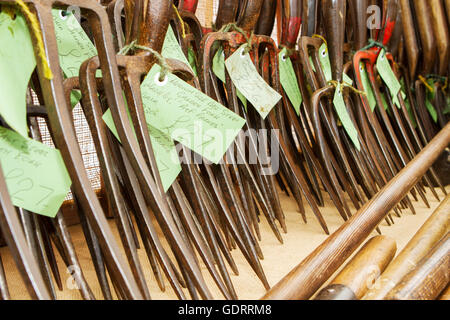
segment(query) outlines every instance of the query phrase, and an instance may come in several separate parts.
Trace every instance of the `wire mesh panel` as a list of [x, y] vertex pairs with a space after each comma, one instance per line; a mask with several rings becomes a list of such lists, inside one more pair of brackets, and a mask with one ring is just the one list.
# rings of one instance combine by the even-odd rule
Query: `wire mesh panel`
[[[99, 163], [96, 153], [95, 147], [92, 138], [88, 125], [81, 107], [78, 103], [73, 110], [73, 118], [75, 129], [85, 168], [91, 183], [93, 189], [97, 192], [99, 192], [101, 188], [101, 181]], [[196, 14], [202, 25], [206, 27], [211, 27], [211, 23], [214, 22], [217, 15], [218, 7], [218, 0], [200, 0]], [[38, 123], [43, 143], [48, 145], [54, 147], [51, 137], [44, 119], [38, 117]], [[40, 104], [36, 95], [33, 91], [32, 96], [33, 104], [38, 105]], [[65, 200], [72, 200], [72, 195], [70, 192]]]
[[[89, 127], [80, 104], [77, 104], [74, 108], [72, 113], [73, 115], [73, 121], [85, 168], [92, 187], [97, 193], [101, 188], [101, 183], [99, 163], [92, 137]], [[47, 125], [44, 119], [40, 118], [37, 118], [39, 129], [43, 143], [49, 146], [54, 147]], [[32, 91], [33, 105], [40, 105], [37, 97]], [[73, 198], [70, 192], [65, 199], [70, 200]]]

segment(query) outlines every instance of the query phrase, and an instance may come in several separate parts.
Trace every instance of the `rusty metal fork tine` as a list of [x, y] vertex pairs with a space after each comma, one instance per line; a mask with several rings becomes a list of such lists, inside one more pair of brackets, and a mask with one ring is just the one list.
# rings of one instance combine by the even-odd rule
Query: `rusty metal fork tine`
[[[160, 193], [157, 183], [147, 165], [145, 159], [135, 138], [129, 122], [127, 113], [124, 102], [121, 96], [122, 91], [121, 89], [119, 72], [114, 55], [114, 51], [109, 26], [106, 22], [108, 17], [103, 13], [97, 13], [97, 17], [91, 16], [92, 29], [97, 30], [94, 35], [98, 44], [98, 51], [101, 64], [105, 90], [112, 113], [113, 119], [124, 148], [129, 158], [131, 164], [134, 170], [139, 173], [137, 177], [141, 185], [146, 200], [154, 210], [156, 218], [165, 232], [167, 238], [172, 245], [173, 250], [177, 253], [184, 262], [186, 267], [192, 273], [194, 281], [201, 296], [205, 298], [211, 298], [211, 295], [202, 276], [199, 268], [194, 261], [175, 226], [166, 200]], [[161, 30], [157, 32], [159, 34]]]
[[[412, 138], [421, 150], [423, 146], [420, 141], [409, 117], [408, 110], [407, 112], [406, 105], [400, 92], [398, 98], [403, 115], [409, 129], [409, 133], [407, 130], [401, 119], [399, 112], [395, 106], [392, 107], [392, 110], [399, 126], [410, 153], [411, 153], [412, 157], [416, 157], [417, 153], [408, 134], [410, 133], [412, 134]], [[431, 171], [429, 171], [424, 175], [423, 179], [429, 187], [431, 191], [437, 200], [440, 201], [439, 197], [436, 192], [432, 184], [430, 179]], [[390, 99], [389, 95], [387, 99]]]
[[[203, 240], [196, 225], [192, 219], [191, 214], [185, 214], [186, 210], [180, 210], [181, 213], [180, 217], [186, 228], [190, 232], [190, 236], [197, 250], [217, 285], [225, 297], [229, 297], [228, 292], [216, 269], [215, 270], [214, 262], [212, 257], [209, 253], [211, 249], [206, 247], [207, 243]], [[178, 206], [187, 206], [187, 198], [176, 180], [175, 183], [170, 190], [174, 197], [178, 202], [179, 200]]]
[[61, 211], [60, 211], [52, 222], [58, 234], [62, 241], [66, 255], [68, 258], [68, 263], [67, 267], [71, 267], [74, 268], [74, 274], [73, 276], [81, 294], [84, 300], [95, 300], [95, 297], [90, 287], [85, 278], [75, 250], [74, 244], [73, 244], [70, 233], [69, 233], [65, 219]]
[[9, 300], [11, 299], [9, 291], [7, 282], [4, 268], [1, 256], [1, 252], [0, 255], [0, 300]]
[[[386, 161], [387, 168], [384, 171], [387, 180], [391, 180], [397, 172], [397, 166], [396, 168], [395, 158], [390, 158], [393, 156], [393, 152], [390, 148], [390, 146], [383, 132], [377, 119], [368, 106], [364, 97], [361, 97], [363, 104], [363, 108], [368, 121], [374, 131], [375, 136], [371, 136], [371, 132], [365, 132], [372, 141], [376, 139], [378, 144], [373, 146], [377, 148], [379, 147], [383, 156], [380, 155], [380, 160]], [[374, 60], [373, 52], [365, 51], [360, 51], [354, 55], [353, 63], [355, 71], [357, 75], [357, 83], [358, 89], [363, 90], [363, 86], [361, 82], [361, 77], [358, 71], [360, 63], [365, 60]], [[377, 89], [376, 86], [377, 83], [373, 73], [373, 66], [370, 64], [366, 64], [370, 82], [373, 90]], [[408, 196], [404, 198], [406, 204], [414, 214], [415, 210]], [[378, 107], [383, 109], [383, 104], [379, 105], [380, 101], [377, 100]]]
[[246, 259], [255, 272], [260, 278], [264, 278], [258, 266], [258, 261], [255, 261], [254, 257], [250, 256], [246, 247], [239, 233], [236, 225], [234, 221], [230, 212], [231, 208], [226, 204], [229, 203], [225, 200], [225, 196], [220, 187], [219, 189], [219, 181], [216, 181], [216, 177], [220, 177], [220, 175], [214, 175], [213, 168], [212, 166], [205, 164], [204, 166], [213, 188], [215, 197], [217, 202], [219, 203], [221, 212], [222, 212], [230, 231], [233, 236], [236, 243], [240, 249]]
[[112, 0], [106, 8], [113, 33], [114, 33], [114, 42], [116, 50], [118, 50], [123, 47], [125, 39], [123, 32], [122, 19], [122, 14], [124, 7], [124, 0]]
[[[98, 240], [89, 223], [84, 213], [80, 211], [79, 215], [80, 222], [84, 235], [88, 248], [90, 252], [92, 261], [103, 296], [105, 300], [113, 300], [109, 282], [107, 277], [103, 257], [99, 245]], [[74, 200], [77, 203], [76, 197]]]
[[[392, 140], [395, 148], [399, 155], [402, 165], [405, 167], [409, 160], [406, 154], [399, 141], [399, 140], [394, 131], [391, 123], [383, 106], [383, 104], [380, 91], [379, 91], [378, 87], [374, 86], [373, 90], [376, 99], [379, 106], [378, 110], [387, 129], [388, 133]], [[425, 196], [420, 188], [416, 186], [416, 189], [426, 205], [429, 207], [429, 204]], [[371, 81], [375, 81], [374, 76], [370, 72], [369, 76], [371, 79]], [[395, 108], [395, 106], [392, 107]]]
[[115, 161], [122, 170], [125, 187], [129, 193], [132, 201], [133, 211], [138, 223], [144, 230], [145, 237], [150, 243], [152, 248], [155, 252], [159, 262], [178, 298], [183, 300], [186, 299], [181, 287], [185, 287], [184, 281], [178, 271], [174, 266], [172, 262], [169, 258], [159, 239], [157, 232], [150, 217], [148, 208], [146, 203], [138, 181], [126, 155], [122, 148], [116, 145], [112, 145], [114, 152], [117, 156]]
[[2, 170], [0, 164], [0, 227], [6, 243], [17, 266], [31, 298], [36, 299], [50, 300], [51, 296], [39, 271], [38, 263], [26, 242], [24, 233], [10, 198]]
[[[50, 241], [50, 231], [44, 223], [44, 217], [36, 214], [34, 216], [37, 227], [38, 226], [37, 230], [40, 229], [42, 237], [43, 243], [43, 247], [46, 258], [47, 256], [47, 261], [49, 268], [59, 290], [62, 291], [62, 283], [58, 267], [51, 242]], [[56, 291], [55, 293], [55, 300], [56, 298]], [[51, 277], [50, 280], [51, 282]]]
[[[183, 165], [187, 167], [181, 171], [186, 185], [186, 191], [191, 201], [194, 211], [199, 219], [210, 247], [211, 251], [219, 269], [219, 271], [226, 286], [228, 292], [224, 292], [225, 297], [236, 297], [236, 293], [226, 268], [218, 246], [217, 239], [214, 234], [210, 219], [209, 219], [205, 204], [201, 196], [203, 190], [195, 190], [192, 184], [196, 182], [196, 176], [193, 174], [191, 165]], [[186, 159], [187, 155], [185, 153], [186, 150], [183, 146], [183, 155]], [[188, 163], [188, 161], [183, 161], [184, 163]]]
[[[86, 213], [97, 235], [110, 271], [117, 273], [117, 278], [129, 298], [141, 299], [142, 297], [134, 280], [128, 266], [119, 254], [117, 245], [98, 200], [92, 189], [84, 167], [71, 118], [64, 96], [62, 76], [60, 72], [59, 60], [54, 26], [52, 16], [52, 0], [46, 0], [37, 2], [31, 1], [36, 12], [42, 32], [44, 46], [48, 59], [49, 66], [53, 71], [53, 79], [49, 80], [45, 77], [42, 65], [38, 63], [38, 70], [40, 83], [44, 93], [44, 102], [48, 109], [49, 121], [55, 134], [55, 144], [60, 150], [73, 182], [73, 187], [83, 209]], [[69, 3], [89, 10], [90, 17], [95, 20], [99, 17], [103, 22], [95, 21], [104, 27], [108, 24], [106, 14], [100, 4], [81, 0], [75, 0]], [[104, 40], [96, 38], [97, 44]], [[105, 65], [104, 76], [108, 73]]]
[[66, 79], [65, 86], [66, 97], [69, 106], [71, 89], [80, 88], [83, 96], [81, 104], [96, 148], [101, 170], [102, 177], [105, 184], [107, 198], [118, 228], [120, 237], [133, 274], [142, 293], [145, 299], [150, 299], [150, 295], [139, 259], [136, 246], [136, 242], [132, 232], [132, 225], [130, 224], [128, 214], [120, 190], [117, 178], [114, 172], [114, 166], [110, 148], [108, 143], [106, 127], [103, 121], [100, 103], [97, 97], [97, 88], [95, 74], [99, 65], [97, 58], [93, 58], [90, 62], [83, 63], [80, 69], [80, 81], [76, 78]]
[[[260, 185], [256, 184], [255, 187], [261, 189], [261, 191], [265, 191], [263, 194], [265, 195], [266, 205], [270, 211], [274, 213], [275, 216], [280, 223], [285, 233], [287, 230], [282, 211], [279, 205], [279, 200], [273, 185], [271, 185], [270, 178], [266, 175], [262, 175], [258, 174]], [[227, 79], [226, 88], [229, 98], [233, 107], [233, 111], [239, 114], [239, 104], [237, 99], [236, 90], [230, 79], [228, 74], [226, 75]], [[236, 143], [237, 153], [238, 154], [237, 159], [246, 163], [237, 165], [241, 170], [248, 170], [247, 162], [245, 158], [242, 157], [243, 150], [242, 149], [246, 147], [240, 143]], [[250, 133], [249, 139], [250, 139], [249, 143], [252, 148], [252, 151], [256, 153], [256, 147], [255, 142], [252, 135]], [[237, 141], [244, 141], [243, 137], [244, 133], [241, 131], [238, 136]], [[233, 166], [236, 166], [235, 161], [233, 161]], [[247, 123], [247, 127], [249, 126]]]
[[[293, 159], [291, 151], [284, 141], [282, 137], [276, 137], [277, 141], [279, 144], [282, 156], [287, 165], [294, 180], [299, 187], [313, 211], [321, 226], [328, 235], [328, 228], [322, 215], [312, 194], [310, 193], [309, 188], [302, 172]], [[279, 92], [281, 91], [281, 85], [279, 82], [279, 77], [278, 62], [276, 52], [276, 47], [272, 39], [264, 36], [259, 36], [258, 43], [265, 43], [267, 50], [268, 48], [270, 59], [270, 63], [272, 67], [272, 78], [274, 81], [273, 87]], [[283, 118], [278, 113], [278, 117], [275, 112], [271, 112], [268, 117], [268, 121], [273, 129], [277, 130], [284, 129], [279, 127], [285, 123], [278, 121]], [[268, 81], [268, 74], [263, 73], [263, 77]]]

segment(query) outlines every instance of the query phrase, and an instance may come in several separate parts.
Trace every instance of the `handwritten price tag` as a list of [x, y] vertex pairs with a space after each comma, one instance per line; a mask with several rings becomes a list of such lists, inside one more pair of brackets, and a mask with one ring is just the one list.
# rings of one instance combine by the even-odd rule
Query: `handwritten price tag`
[[175, 59], [180, 61], [184, 63], [191, 68], [193, 72], [192, 67], [185, 55], [181, 47], [178, 42], [174, 32], [171, 26], [169, 25], [168, 31], [167, 31], [163, 46], [161, 53], [165, 58], [170, 59]]
[[[57, 41], [58, 53], [60, 62], [60, 66], [66, 78], [74, 77], [78, 77], [81, 64], [86, 60], [97, 55], [97, 50], [82, 28], [74, 14], [63, 10], [53, 9], [52, 12], [55, 29], [55, 33]], [[71, 94], [71, 104], [73, 108], [81, 99], [81, 92], [75, 89]], [[97, 71], [97, 76], [101, 76], [101, 70]]]
[[[174, 142], [170, 137], [148, 124], [148, 128], [157, 166], [161, 177], [163, 188], [166, 193], [175, 180], [178, 175], [181, 171], [181, 167]], [[103, 120], [116, 138], [120, 141], [112, 116], [110, 109], [108, 109], [103, 116]], [[131, 117], [129, 114], [130, 123], [132, 123]]]
[[300, 106], [303, 100], [301, 94], [298, 84], [297, 78], [293, 67], [291, 59], [287, 55], [287, 51], [285, 47], [279, 54], [279, 67], [280, 81], [298, 116], [300, 113]]
[[168, 135], [173, 139], [181, 143], [215, 164], [220, 161], [244, 124], [245, 120], [171, 73], [163, 81], [159, 81], [160, 75], [160, 67], [156, 64], [146, 77], [141, 86], [142, 96], [147, 123], [153, 127]]
[[[222, 46], [216, 53], [214, 57], [213, 58], [213, 62], [212, 69], [214, 73], [221, 82], [224, 83], [226, 82], [225, 65], [225, 56]], [[243, 104], [246, 110], [247, 110], [247, 100], [237, 88], [236, 90], [236, 94]]]
[[10, 130], [0, 127], [0, 160], [10, 196], [14, 205], [36, 213], [50, 217], [55, 217], [65, 198], [70, 189], [71, 181], [60, 153], [59, 150], [51, 148], [39, 142], [24, 137]]
[[359, 70], [363, 85], [369, 105], [372, 111], [373, 112], [376, 106], [376, 99], [372, 88], [369, 79], [367, 72], [364, 66], [364, 63], [360, 62]]
[[26, 22], [23, 16], [17, 13], [15, 21], [6, 13], [0, 13], [0, 114], [10, 127], [25, 137], [28, 137], [28, 132], [26, 116], [26, 92], [31, 75], [36, 65], [33, 49], [30, 36]]
[[244, 44], [232, 55], [225, 61], [226, 68], [235, 86], [252, 104], [263, 118], [265, 119], [270, 112], [281, 99], [281, 95], [267, 84], [263, 78], [258, 73], [248, 53], [245, 54], [245, 48], [246, 44]]
[[339, 84], [336, 89], [334, 98], [333, 102], [336, 111], [340, 119], [345, 130], [359, 152], [361, 148], [360, 143], [358, 137], [358, 133], [350, 117], [346, 108], [344, 99], [343, 98], [342, 86]]

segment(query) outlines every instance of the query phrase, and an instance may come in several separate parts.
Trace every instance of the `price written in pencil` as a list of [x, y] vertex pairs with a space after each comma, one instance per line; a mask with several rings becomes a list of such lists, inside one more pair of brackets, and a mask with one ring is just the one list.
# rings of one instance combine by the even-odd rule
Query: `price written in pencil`
[[36, 213], [51, 217], [55, 217], [65, 198], [71, 186], [71, 181], [59, 151], [31, 139], [25, 138], [10, 130], [0, 127], [0, 162], [11, 199], [14, 205]]

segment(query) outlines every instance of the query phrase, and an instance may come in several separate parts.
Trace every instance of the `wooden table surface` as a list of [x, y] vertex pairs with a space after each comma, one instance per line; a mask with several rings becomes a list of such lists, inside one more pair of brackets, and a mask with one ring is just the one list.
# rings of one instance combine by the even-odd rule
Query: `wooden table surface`
[[[323, 232], [309, 207], [306, 208], [308, 223], [303, 222], [293, 199], [281, 194], [282, 207], [286, 217], [288, 233], [283, 235], [284, 244], [280, 244], [273, 235], [267, 223], [262, 218], [261, 227], [262, 240], [261, 245], [265, 259], [261, 262], [270, 285], [274, 285], [327, 237]], [[430, 202], [431, 208], [427, 208], [422, 202], [413, 202], [417, 212], [416, 216], [404, 210], [401, 218], [394, 217], [395, 225], [389, 226], [384, 222], [379, 226], [384, 235], [393, 237], [397, 242], [398, 252], [402, 249], [438, 205], [438, 201], [428, 192], [427, 196]], [[243, 257], [239, 250], [234, 250], [233, 256], [240, 272], [240, 276], [230, 275], [239, 299], [258, 299], [265, 293], [265, 289]], [[70, 230], [84, 274], [93, 292], [97, 299], [102, 299], [102, 296], [80, 226], [71, 226]], [[30, 299], [27, 292], [6, 247], [2, 247], [0, 251], [6, 272], [9, 289], [13, 299]], [[147, 279], [152, 299], [172, 299], [176, 298], [167, 280], [166, 283], [166, 291], [162, 292], [157, 285], [146, 256], [144, 250], [140, 248], [139, 253], [144, 272]], [[60, 257], [56, 253], [64, 287], [64, 291], [57, 291], [58, 299], [81, 299], [79, 292], [74, 289], [70, 289], [72, 281], [70, 276]], [[331, 232], [335, 231], [343, 221], [329, 199], [325, 196], [326, 206], [321, 209]], [[204, 266], [202, 270], [211, 291], [216, 299], [223, 299], [220, 293]], [[442, 192], [438, 190], [439, 197], [443, 197]]]

